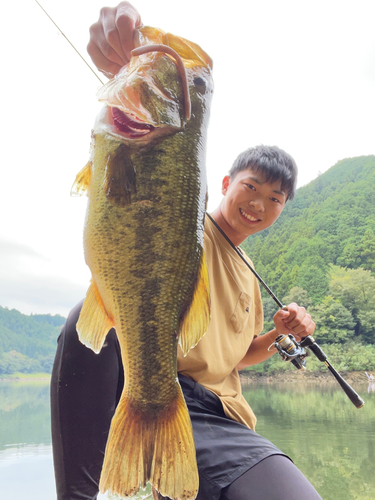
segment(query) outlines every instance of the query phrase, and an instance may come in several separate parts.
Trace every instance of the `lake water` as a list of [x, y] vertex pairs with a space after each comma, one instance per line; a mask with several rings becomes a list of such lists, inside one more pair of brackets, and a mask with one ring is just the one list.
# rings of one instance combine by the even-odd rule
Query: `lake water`
[[[369, 392], [366, 383], [354, 386], [367, 404], [357, 411], [337, 384], [321, 385], [297, 382], [283, 384], [275, 383], [267, 385], [252, 384], [244, 386], [244, 394], [258, 417], [257, 432], [267, 437], [291, 457], [316, 488], [324, 500], [375, 500], [375, 495], [375, 392]], [[0, 382], [0, 481], [2, 498], [9, 500], [55, 500], [51, 444], [48, 382]]]

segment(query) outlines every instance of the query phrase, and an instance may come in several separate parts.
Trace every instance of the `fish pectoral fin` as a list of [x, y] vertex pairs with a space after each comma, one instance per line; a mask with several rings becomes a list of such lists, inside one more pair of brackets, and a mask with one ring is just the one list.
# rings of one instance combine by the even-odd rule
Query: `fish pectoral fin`
[[82, 170], [78, 173], [71, 189], [71, 196], [81, 196], [87, 192], [90, 183], [91, 177], [92, 167], [92, 163], [93, 162], [89, 161]]
[[206, 332], [207, 331], [210, 318], [210, 296], [209, 281], [206, 257], [204, 250], [202, 250], [197, 283], [190, 308], [187, 312], [181, 324], [179, 335], [179, 343], [184, 355], [186, 356], [190, 349], [197, 345]]
[[148, 482], [159, 492], [170, 499], [189, 500], [195, 499], [198, 491], [199, 482], [193, 433], [189, 415], [180, 386], [176, 381], [176, 399], [159, 411], [145, 412], [136, 405], [127, 395], [123, 395], [118, 405], [112, 421], [106, 448], [99, 488], [103, 494], [107, 491], [127, 498], [137, 493], [140, 488], [145, 488]]
[[113, 321], [108, 315], [106, 311], [102, 300], [96, 285], [93, 280], [87, 292], [87, 293], [76, 327], [79, 339], [83, 344], [92, 349], [95, 353], [99, 353], [102, 347], [107, 334], [114, 325]]

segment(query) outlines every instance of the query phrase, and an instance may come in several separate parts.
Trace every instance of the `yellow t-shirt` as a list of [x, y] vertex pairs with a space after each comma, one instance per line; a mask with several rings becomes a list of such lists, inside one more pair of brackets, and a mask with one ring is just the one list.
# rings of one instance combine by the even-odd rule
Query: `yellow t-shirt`
[[[192, 379], [216, 394], [221, 400], [225, 414], [229, 417], [254, 429], [256, 422], [256, 417], [242, 394], [239, 376], [236, 366], [244, 357], [254, 337], [260, 333], [263, 327], [263, 312], [260, 292], [258, 283], [255, 277], [210, 220], [206, 216], [204, 243], [209, 274], [211, 297], [211, 318], [207, 332], [198, 344], [184, 357], [180, 348], [178, 350], [178, 372]], [[251, 266], [251, 261], [246, 257]]]

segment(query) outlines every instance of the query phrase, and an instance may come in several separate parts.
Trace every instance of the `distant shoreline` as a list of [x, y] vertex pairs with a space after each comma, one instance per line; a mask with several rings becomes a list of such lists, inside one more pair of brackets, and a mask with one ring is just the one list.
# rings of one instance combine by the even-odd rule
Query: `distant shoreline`
[[[288, 381], [288, 383], [293, 382], [300, 382], [302, 381], [307, 383], [316, 382], [329, 384], [330, 382], [337, 384], [337, 380], [335, 378], [330, 372], [310, 371], [301, 372], [296, 370], [294, 371], [280, 372], [272, 374], [263, 373], [259, 373], [252, 371], [244, 371], [240, 372], [241, 383], [244, 385], [251, 383], [257, 383], [266, 384], [274, 382]], [[339, 373], [349, 384], [358, 383], [369, 383], [365, 371], [355, 371], [351, 372], [343, 371]]]
[[0, 376], [0, 382], [10, 382], [15, 381], [19, 382], [20, 381], [24, 382], [33, 381], [33, 382], [38, 381], [50, 381], [51, 377], [51, 374], [46, 373], [30, 374], [23, 374], [15, 373], [17, 374], [12, 374]]

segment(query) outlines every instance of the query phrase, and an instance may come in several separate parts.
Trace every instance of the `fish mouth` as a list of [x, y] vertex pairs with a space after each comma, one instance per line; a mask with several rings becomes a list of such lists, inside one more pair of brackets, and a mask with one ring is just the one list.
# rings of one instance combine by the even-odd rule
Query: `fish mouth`
[[133, 116], [135, 115], [128, 114], [116, 107], [111, 107], [111, 116], [115, 127], [121, 134], [127, 138], [132, 139], [141, 138], [155, 130], [155, 127], [149, 124], [142, 121], [137, 117]]
[[181, 128], [166, 125], [156, 126], [151, 124], [142, 117], [137, 116], [134, 112], [113, 106], [105, 105], [96, 117], [93, 133], [108, 134], [117, 140], [133, 143], [147, 144], [154, 139], [179, 132]]

